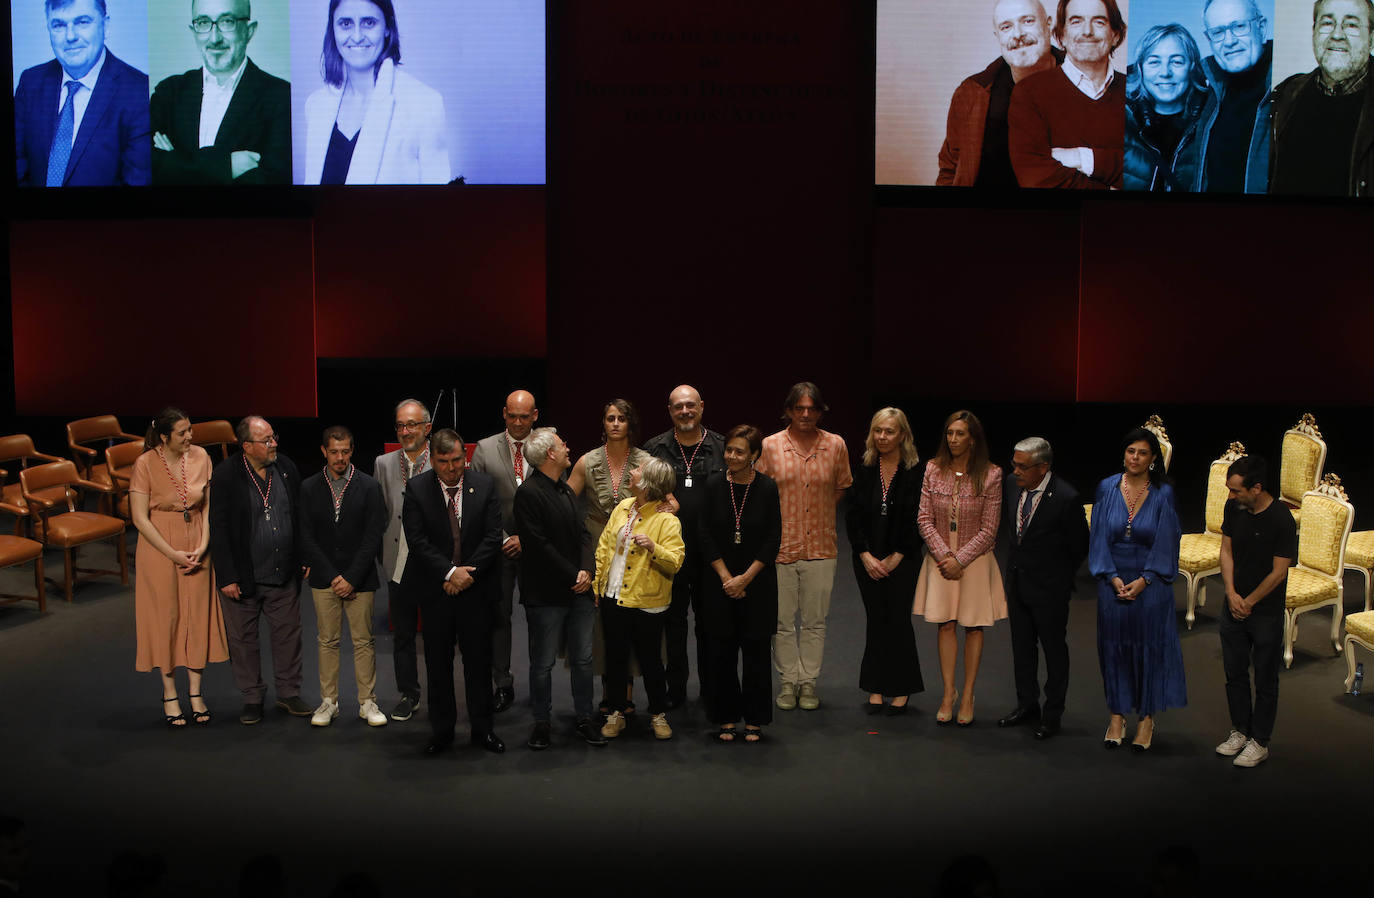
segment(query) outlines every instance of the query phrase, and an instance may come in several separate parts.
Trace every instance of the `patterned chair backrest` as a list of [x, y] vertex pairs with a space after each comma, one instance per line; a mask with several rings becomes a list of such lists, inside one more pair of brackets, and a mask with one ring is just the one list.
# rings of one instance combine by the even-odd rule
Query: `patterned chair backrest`
[[1244, 446], [1239, 442], [1232, 442], [1225, 453], [1210, 465], [1205, 510], [1205, 527], [1208, 532], [1220, 535], [1222, 526], [1225, 505], [1229, 498], [1229, 489], [1227, 485], [1227, 472], [1231, 463], [1247, 454]]
[[[1333, 578], [1342, 576], [1345, 551], [1353, 523], [1353, 507], [1345, 497], [1338, 478], [1334, 481], [1339, 494], [1310, 491], [1302, 497], [1302, 526], [1299, 531], [1298, 563], [1304, 567]], [[1324, 481], [1319, 489], [1324, 489], [1329, 485]]]
[[1159, 415], [1151, 415], [1141, 427], [1154, 433], [1159, 442], [1164, 469], [1167, 474], [1170, 467], [1173, 449], [1171, 440], [1168, 436], [1163, 423]]
[[1296, 504], [1301, 502], [1305, 493], [1316, 488], [1321, 481], [1327, 448], [1311, 414], [1304, 414], [1303, 418], [1291, 429], [1283, 435], [1280, 478], [1280, 498]]

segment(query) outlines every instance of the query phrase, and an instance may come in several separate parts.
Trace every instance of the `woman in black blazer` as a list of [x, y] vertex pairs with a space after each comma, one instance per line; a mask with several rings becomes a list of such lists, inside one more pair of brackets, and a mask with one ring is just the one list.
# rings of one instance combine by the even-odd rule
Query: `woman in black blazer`
[[872, 418], [861, 465], [856, 469], [846, 517], [855, 573], [867, 618], [865, 649], [860, 670], [860, 688], [869, 694], [865, 710], [872, 715], [884, 711], [883, 696], [894, 696], [885, 713], [892, 715], [905, 713], [910, 695], [924, 690], [911, 620], [911, 605], [919, 573], [922, 544], [917, 522], [922, 476], [914, 469], [919, 460], [906, 416], [901, 410], [890, 407], [879, 410]]
[[714, 738], [726, 744], [738, 738], [737, 721], [745, 719], [744, 742], [755, 743], [762, 739], [762, 726], [772, 721], [771, 641], [777, 627], [777, 582], [774, 564], [781, 542], [781, 515], [778, 489], [774, 480], [752, 468], [761, 451], [762, 433], [750, 425], [739, 425], [727, 433], [724, 454], [726, 470], [707, 479], [699, 522], [699, 542], [703, 566], [699, 612], [708, 638], [708, 662], [715, 688], [712, 716], [721, 729]]

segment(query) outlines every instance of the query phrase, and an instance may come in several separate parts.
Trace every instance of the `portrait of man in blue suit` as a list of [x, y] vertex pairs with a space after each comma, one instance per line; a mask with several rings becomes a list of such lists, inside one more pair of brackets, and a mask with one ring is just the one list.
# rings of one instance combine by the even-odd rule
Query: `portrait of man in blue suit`
[[115, 56], [104, 44], [108, 19], [106, 0], [44, 0], [44, 18], [55, 59], [23, 71], [15, 92], [15, 128], [17, 183], [21, 186], [82, 186], [145, 185], [150, 182], [151, 154], [148, 76]]

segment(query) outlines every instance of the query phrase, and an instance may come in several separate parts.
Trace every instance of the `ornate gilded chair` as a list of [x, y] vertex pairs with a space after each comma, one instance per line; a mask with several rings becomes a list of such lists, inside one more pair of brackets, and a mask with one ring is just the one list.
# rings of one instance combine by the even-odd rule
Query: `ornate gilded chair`
[[1338, 655], [1342, 650], [1339, 635], [1343, 611], [1343, 581], [1345, 552], [1353, 521], [1354, 510], [1337, 475], [1330, 473], [1324, 476], [1320, 485], [1303, 496], [1302, 503], [1305, 525], [1300, 529], [1297, 565], [1289, 571], [1286, 594], [1284, 645], [1285, 666], [1291, 667], [1299, 615], [1328, 606], [1332, 608], [1331, 641]]
[[1245, 448], [1240, 442], [1232, 442], [1224, 454], [1210, 464], [1205, 505], [1205, 532], [1183, 534], [1180, 541], [1179, 570], [1187, 585], [1187, 602], [1186, 619], [1187, 627], [1191, 629], [1195, 619], [1195, 608], [1205, 605], [1206, 596], [1203, 581], [1208, 577], [1220, 573], [1221, 532], [1223, 513], [1229, 494], [1226, 482], [1228, 469], [1231, 463], [1247, 454]]
[[1345, 569], [1358, 572], [1362, 576], [1365, 611], [1371, 608], [1371, 582], [1374, 578], [1374, 531], [1354, 531], [1350, 536], [1345, 557]]
[[1346, 632], [1345, 647], [1348, 674], [1345, 683], [1345, 692], [1349, 693], [1353, 687], [1356, 671], [1356, 661], [1352, 647], [1357, 644], [1369, 652], [1374, 652], [1374, 612], [1367, 603], [1364, 611], [1349, 615], [1345, 619]]
[[[1172, 457], [1172, 443], [1168, 436], [1160, 415], [1152, 415], [1140, 426], [1154, 433], [1160, 444], [1164, 468], [1167, 474]], [[1092, 520], [1092, 504], [1088, 503], [1083, 506], [1085, 517], [1090, 527]]]
[[[31, 437], [26, 434], [15, 434], [0, 437], [0, 463], [17, 461], [19, 470], [28, 467], [31, 461], [49, 462], [63, 460], [58, 457], [38, 452], [35, 448]], [[17, 477], [15, 483], [7, 483], [7, 476], [0, 473], [0, 510], [15, 517], [14, 533], [15, 537], [23, 537], [30, 520], [30, 512], [22, 494], [22, 487]]]
[[[128, 568], [126, 552], [125, 522], [119, 518], [77, 510], [77, 489], [102, 490], [101, 485], [79, 477], [75, 466], [71, 461], [63, 460], [24, 469], [20, 474], [24, 497], [35, 517], [35, 535], [45, 546], [62, 550], [64, 561], [64, 585], [66, 601], [71, 602], [73, 586], [78, 582], [96, 576], [119, 574], [123, 586], [128, 586]], [[76, 552], [84, 544], [111, 538], [116, 539], [119, 570], [79, 568], [76, 563]]]
[[1289, 506], [1297, 525], [1302, 528], [1301, 506], [1305, 492], [1316, 489], [1321, 482], [1327, 448], [1313, 415], [1305, 412], [1298, 422], [1283, 436], [1279, 479], [1280, 487], [1279, 498]]

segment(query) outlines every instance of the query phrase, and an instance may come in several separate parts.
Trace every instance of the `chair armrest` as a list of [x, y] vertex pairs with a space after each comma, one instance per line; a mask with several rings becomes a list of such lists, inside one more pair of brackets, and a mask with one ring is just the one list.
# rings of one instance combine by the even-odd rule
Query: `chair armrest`
[[46, 499], [41, 496], [24, 491], [23, 496], [26, 504], [32, 508], [45, 509], [49, 509], [53, 507], [57, 504], [58, 499], [55, 497], [51, 499]]
[[45, 453], [40, 452], [36, 452], [25, 457], [25, 461], [32, 459], [41, 459], [47, 462], [53, 462], [64, 461], [67, 459]]
[[94, 458], [97, 454], [94, 449], [74, 443], [69, 443], [69, 446], [74, 453], [78, 453], [89, 457]]
[[92, 481], [80, 478], [76, 478], [71, 482], [82, 488], [102, 493], [108, 493], [113, 491], [112, 487]]
[[123, 438], [126, 441], [143, 441], [144, 437], [124, 432], [120, 432], [115, 436]]

